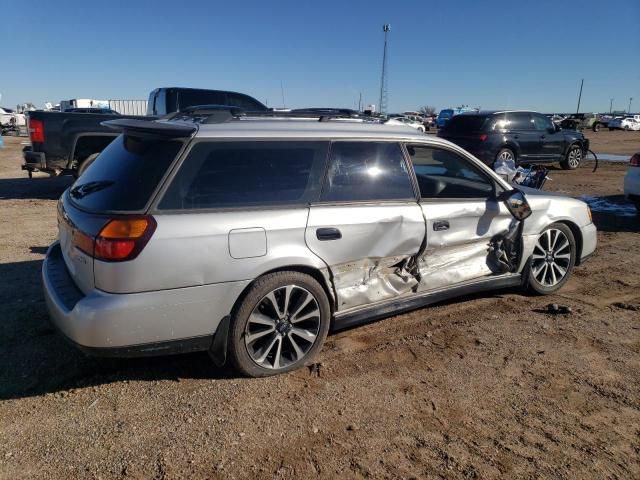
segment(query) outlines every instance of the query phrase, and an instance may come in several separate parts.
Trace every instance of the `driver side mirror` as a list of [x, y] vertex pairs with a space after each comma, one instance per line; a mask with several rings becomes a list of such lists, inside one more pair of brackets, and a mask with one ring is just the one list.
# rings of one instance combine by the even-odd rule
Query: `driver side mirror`
[[524, 194], [524, 193], [516, 189], [505, 191], [499, 195], [498, 200], [503, 201], [514, 218], [521, 221], [527, 218], [531, 215], [532, 211]]

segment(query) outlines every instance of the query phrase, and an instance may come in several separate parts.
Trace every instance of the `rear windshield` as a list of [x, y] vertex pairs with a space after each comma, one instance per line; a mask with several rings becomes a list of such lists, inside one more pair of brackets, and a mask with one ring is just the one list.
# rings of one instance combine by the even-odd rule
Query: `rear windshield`
[[94, 211], [116, 211], [131, 212], [144, 210], [153, 192], [183, 145], [181, 141], [152, 138], [144, 138], [128, 135], [120, 135], [104, 150], [69, 190], [69, 195], [73, 203], [82, 209]]
[[487, 116], [471, 115], [463, 115], [465, 114], [455, 116], [449, 121], [446, 127], [446, 130], [451, 133], [464, 133], [481, 131], [487, 122]]
[[443, 118], [448, 118], [452, 116], [453, 114], [453, 110], [443, 110], [439, 113], [438, 117]]

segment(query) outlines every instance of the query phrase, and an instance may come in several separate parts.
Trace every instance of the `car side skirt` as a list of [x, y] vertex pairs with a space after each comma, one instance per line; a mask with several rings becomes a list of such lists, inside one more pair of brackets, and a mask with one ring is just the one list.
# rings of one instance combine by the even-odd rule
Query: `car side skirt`
[[337, 331], [413, 310], [454, 298], [486, 291], [519, 286], [523, 284], [522, 274], [516, 273], [491, 277], [433, 291], [374, 304], [342, 312], [337, 312], [332, 330]]

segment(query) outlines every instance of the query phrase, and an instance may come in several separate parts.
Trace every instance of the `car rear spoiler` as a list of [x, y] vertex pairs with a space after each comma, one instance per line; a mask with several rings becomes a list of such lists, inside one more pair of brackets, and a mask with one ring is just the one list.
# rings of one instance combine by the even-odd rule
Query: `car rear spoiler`
[[125, 132], [133, 134], [159, 136], [175, 138], [189, 137], [197, 131], [197, 126], [174, 123], [134, 119], [118, 119], [101, 122], [101, 125], [121, 132]]

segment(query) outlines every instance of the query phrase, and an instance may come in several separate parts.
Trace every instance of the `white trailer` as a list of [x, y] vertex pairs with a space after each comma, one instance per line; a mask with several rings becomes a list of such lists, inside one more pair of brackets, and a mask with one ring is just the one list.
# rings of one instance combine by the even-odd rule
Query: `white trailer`
[[123, 99], [119, 100], [110, 99], [108, 102], [108, 108], [109, 108], [123, 115], [147, 115], [147, 100], [129, 100]]

